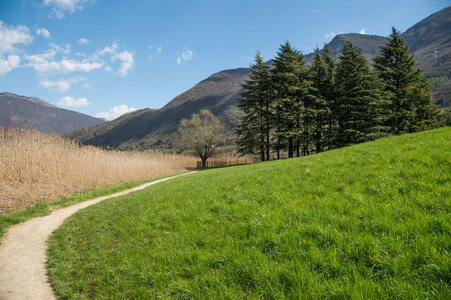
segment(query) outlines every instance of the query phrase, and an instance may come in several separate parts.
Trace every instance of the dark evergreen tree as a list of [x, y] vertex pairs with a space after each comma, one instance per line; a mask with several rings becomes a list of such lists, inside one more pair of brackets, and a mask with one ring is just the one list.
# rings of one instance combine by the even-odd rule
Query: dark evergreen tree
[[386, 118], [386, 113], [383, 108], [387, 105], [387, 101], [382, 100], [381, 93], [382, 86], [380, 81], [370, 67], [367, 60], [363, 55], [362, 49], [353, 46], [351, 42], [346, 42], [340, 52], [336, 78], [336, 83], [338, 91], [337, 100], [335, 107], [335, 112], [338, 122], [338, 128], [335, 143], [336, 146], [341, 147], [352, 144], [364, 142], [376, 139], [386, 135], [387, 130], [383, 125]]
[[280, 47], [277, 57], [273, 61], [273, 67], [271, 71], [271, 76], [275, 101], [275, 112], [276, 114], [275, 133], [277, 140], [276, 150], [279, 158], [279, 152], [285, 145], [288, 152], [288, 157], [293, 157], [295, 150], [298, 157], [300, 154], [301, 143], [305, 143], [306, 133], [303, 129], [303, 125], [305, 109], [304, 101], [309, 94], [309, 89], [312, 83], [308, 79], [308, 69], [303, 55], [287, 42]]
[[325, 59], [318, 48], [316, 51], [310, 71], [312, 77], [315, 96], [313, 104], [314, 113], [313, 140], [316, 153], [321, 152], [331, 145], [332, 136], [331, 131], [334, 126], [334, 122], [332, 120], [332, 112], [333, 102], [335, 98], [335, 61], [332, 56], [329, 48], [326, 45], [323, 50], [325, 54]]
[[242, 86], [244, 90], [239, 101], [238, 106], [244, 113], [241, 123], [237, 126], [236, 132], [238, 136], [238, 150], [242, 155], [249, 154], [259, 154], [261, 161], [269, 160], [270, 146], [271, 142], [270, 138], [272, 118], [272, 106], [271, 89], [269, 68], [264, 62], [258, 51], [255, 59], [255, 63], [251, 68], [251, 72], [248, 79]]
[[392, 102], [390, 106], [390, 115], [387, 125], [391, 126], [391, 131], [397, 134], [405, 132], [414, 132], [438, 127], [440, 123], [438, 118], [439, 112], [438, 106], [434, 105], [432, 95], [429, 89], [429, 82], [422, 77], [422, 70], [416, 67], [416, 63], [413, 54], [409, 54], [409, 48], [401, 37], [399, 32], [393, 27], [392, 32], [385, 46], [380, 47], [380, 55], [374, 58], [374, 66], [385, 85], [385, 91], [388, 97]]

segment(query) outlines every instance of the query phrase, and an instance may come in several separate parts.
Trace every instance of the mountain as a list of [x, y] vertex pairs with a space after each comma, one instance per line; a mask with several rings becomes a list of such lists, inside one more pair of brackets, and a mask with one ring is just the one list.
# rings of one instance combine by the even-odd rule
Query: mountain
[[84, 127], [88, 127], [104, 123], [104, 120], [96, 118], [76, 112], [59, 108], [38, 98], [21, 96], [14, 94], [5, 92], [0, 94], [0, 126], [6, 129], [10, 127], [22, 129], [34, 129], [48, 134], [53, 133], [64, 135]]
[[[345, 43], [347, 41], [351, 42], [354, 46], [357, 46], [364, 49], [364, 56], [371, 62], [373, 58], [377, 55], [379, 51], [379, 47], [383, 45], [387, 42], [387, 38], [375, 35], [365, 35], [354, 33], [350, 33], [348, 34], [340, 34], [334, 37], [332, 41], [326, 45], [331, 49], [331, 54], [335, 57], [337, 57]], [[314, 57], [315, 53], [310, 53], [305, 56], [307, 62], [312, 64]]]
[[447, 109], [451, 109], [451, 6], [432, 15], [416, 24], [401, 35], [404, 37], [420, 68], [424, 69], [424, 75], [432, 82], [432, 91], [437, 104]]
[[[121, 117], [116, 120], [90, 128], [85, 128], [66, 136], [84, 144], [108, 147], [124, 150], [166, 148], [177, 149], [184, 146], [178, 144], [177, 127], [181, 119], [187, 118], [201, 109], [208, 109], [224, 122], [232, 133], [239, 120], [241, 113], [236, 105], [242, 86], [250, 71], [249, 67], [230, 70], [225, 70], [212, 75], [199, 83], [189, 90], [176, 97], [160, 110], [141, 110]], [[451, 108], [451, 43], [451, 6], [434, 14], [415, 25], [403, 34], [419, 66], [425, 69], [425, 75], [432, 81], [432, 90], [435, 94], [436, 102], [444, 108]], [[364, 54], [370, 62], [378, 54], [379, 48], [387, 42], [387, 37], [351, 33], [337, 35], [328, 45], [335, 57], [347, 40], [364, 50]], [[313, 60], [314, 53], [306, 54], [306, 59], [310, 64]], [[437, 49], [437, 58], [435, 61], [435, 53]]]
[[220, 118], [229, 128], [233, 128], [239, 120], [240, 112], [236, 105], [241, 89], [241, 85], [249, 73], [249, 69], [245, 68], [221, 71], [209, 77], [175, 98], [165, 106], [158, 110], [145, 109], [124, 115], [110, 122], [90, 128], [85, 128], [67, 135], [69, 139], [74, 139], [84, 144], [116, 148], [122, 150], [133, 150], [158, 148], [163, 146], [172, 148], [181, 147], [182, 145], [177, 144], [178, 139], [176, 134], [178, 125], [183, 118], [188, 118], [201, 109], [208, 109]]

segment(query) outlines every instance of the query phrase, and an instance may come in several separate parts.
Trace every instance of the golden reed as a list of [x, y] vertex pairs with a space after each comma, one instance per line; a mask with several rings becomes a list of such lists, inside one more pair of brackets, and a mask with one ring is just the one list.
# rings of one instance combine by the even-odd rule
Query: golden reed
[[82, 146], [74, 142], [63, 138], [57, 135], [47, 135], [34, 130], [18, 130], [11, 128], [6, 131], [0, 127], [0, 214], [22, 209], [38, 202], [50, 201], [69, 196], [81, 191], [98, 188], [105, 185], [112, 185], [186, 171], [187, 167], [196, 167], [196, 158], [182, 155], [142, 152], [129, 152], [107, 151], [91, 146]]

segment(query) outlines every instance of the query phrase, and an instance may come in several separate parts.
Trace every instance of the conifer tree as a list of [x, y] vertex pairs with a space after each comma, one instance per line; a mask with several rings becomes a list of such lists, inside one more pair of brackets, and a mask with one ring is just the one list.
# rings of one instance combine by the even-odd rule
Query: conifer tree
[[335, 96], [335, 88], [334, 84], [335, 70], [335, 62], [331, 54], [330, 50], [326, 45], [323, 50], [325, 54], [325, 59], [318, 48], [316, 51], [310, 71], [312, 78], [316, 96], [314, 100], [313, 106], [315, 114], [313, 141], [316, 153], [322, 152], [326, 147], [330, 147], [331, 143], [331, 131], [334, 125], [332, 119], [332, 107]]
[[293, 157], [295, 151], [299, 157], [300, 153], [301, 142], [305, 143], [305, 132], [302, 127], [304, 108], [304, 101], [311, 85], [311, 81], [307, 80], [308, 70], [304, 56], [287, 42], [280, 47], [277, 57], [273, 61], [274, 66], [271, 72], [276, 109], [275, 113], [277, 117], [275, 124], [277, 142], [276, 149], [279, 159], [279, 152], [285, 145], [288, 151], [288, 157]]
[[242, 86], [244, 90], [239, 100], [238, 107], [245, 113], [240, 123], [237, 127], [236, 132], [238, 136], [238, 150], [242, 155], [249, 154], [259, 154], [261, 161], [269, 160], [270, 147], [271, 143], [270, 137], [272, 117], [272, 100], [270, 90], [271, 87], [270, 82], [269, 68], [264, 62], [258, 51], [255, 58], [255, 63], [251, 68], [251, 72], [248, 79]]
[[336, 146], [341, 147], [356, 143], [364, 142], [376, 139], [386, 135], [386, 129], [383, 125], [386, 115], [384, 108], [386, 101], [382, 100], [381, 93], [381, 83], [374, 72], [370, 68], [368, 62], [364, 56], [362, 49], [353, 46], [351, 42], [346, 42], [341, 50], [337, 69], [336, 80], [338, 94], [335, 111], [338, 122], [338, 128], [335, 142]]
[[439, 111], [438, 107], [434, 105], [432, 95], [429, 89], [429, 82], [422, 78], [422, 70], [416, 67], [416, 63], [414, 59], [414, 55], [409, 53], [409, 47], [404, 43], [404, 39], [400, 36], [400, 32], [392, 26], [392, 32], [386, 45], [380, 48], [380, 55], [374, 58], [374, 66], [385, 85], [385, 91], [388, 97], [392, 102], [390, 106], [390, 116], [387, 123], [391, 127], [391, 131], [397, 134], [405, 132], [414, 132], [438, 127], [440, 123], [438, 119]]

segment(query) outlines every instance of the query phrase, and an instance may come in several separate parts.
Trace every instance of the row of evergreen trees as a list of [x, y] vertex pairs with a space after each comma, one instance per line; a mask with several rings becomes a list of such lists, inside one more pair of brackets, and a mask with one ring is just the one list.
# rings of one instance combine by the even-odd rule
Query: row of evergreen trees
[[337, 60], [333, 58], [330, 50], [326, 45], [322, 51], [317, 49], [312, 65], [308, 66], [303, 55], [288, 43], [282, 45], [270, 67], [265, 62], [258, 51], [248, 79], [244, 85], [238, 107], [245, 113], [237, 128], [238, 142], [238, 151], [242, 154], [259, 154], [262, 161], [269, 160], [271, 152], [275, 152], [279, 159], [282, 152], [288, 152], [288, 157], [300, 156], [373, 140], [389, 135], [420, 131], [434, 128], [440, 125], [438, 116], [440, 111], [433, 101], [428, 82], [422, 76], [422, 70], [416, 67], [414, 59], [399, 32], [394, 27], [386, 45], [381, 47], [379, 56], [375, 58], [372, 68], [363, 54], [363, 50], [347, 42], [342, 48]]

